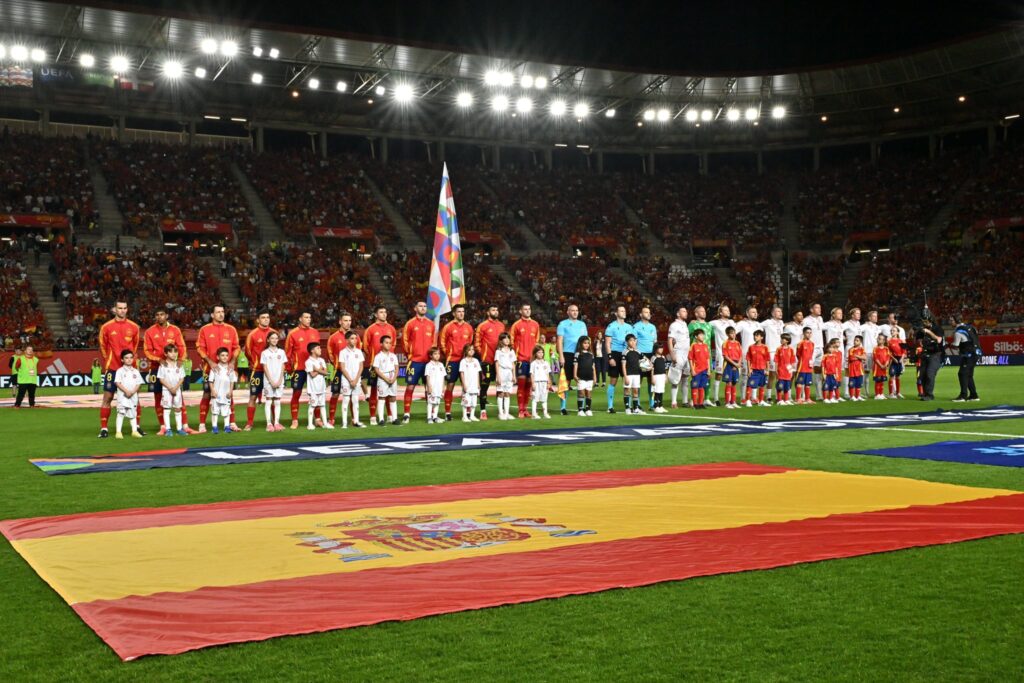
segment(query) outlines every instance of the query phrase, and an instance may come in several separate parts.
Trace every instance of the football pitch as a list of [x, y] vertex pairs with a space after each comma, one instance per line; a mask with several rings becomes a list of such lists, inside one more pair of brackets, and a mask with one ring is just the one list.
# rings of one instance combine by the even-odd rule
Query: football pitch
[[[0, 554], [5, 598], [0, 605], [0, 674], [6, 680], [417, 680], [926, 680], [1024, 680], [1024, 534], [675, 582], [215, 648], [123, 663], [4, 540]], [[49, 477], [27, 461], [31, 458], [85, 456], [170, 447], [286, 443], [297, 441], [613, 425], [654, 426], [734, 419], [758, 420], [899, 413], [1024, 403], [1024, 368], [978, 368], [979, 403], [893, 401], [731, 410], [675, 411], [663, 416], [606, 415], [602, 390], [595, 390], [594, 418], [560, 417], [557, 398], [550, 398], [552, 420], [424, 425], [422, 401], [416, 401], [413, 425], [359, 430], [263, 432], [261, 407], [251, 433], [117, 441], [97, 439], [97, 410], [72, 408], [0, 411], [0, 430], [7, 447], [0, 464], [0, 519], [511, 478], [517, 477], [733, 461], [845, 473], [892, 476], [972, 486], [1024, 491], [1024, 469], [848, 454], [856, 450], [926, 444], [948, 440], [987, 440], [1024, 434], [1024, 419], [904, 427], [542, 446], [345, 458]], [[940, 371], [936, 396], [956, 396], [955, 368]], [[155, 420], [146, 395], [143, 424], [151, 428]]]

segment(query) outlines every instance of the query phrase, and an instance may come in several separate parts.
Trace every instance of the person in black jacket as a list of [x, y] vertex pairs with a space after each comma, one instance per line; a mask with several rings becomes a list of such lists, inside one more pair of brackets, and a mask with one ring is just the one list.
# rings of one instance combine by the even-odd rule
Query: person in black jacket
[[976, 328], [970, 323], [963, 320], [962, 316], [956, 314], [951, 320], [955, 330], [951, 347], [960, 357], [960, 363], [958, 374], [960, 394], [953, 400], [957, 402], [970, 401], [980, 401], [974, 379], [975, 368], [981, 355], [980, 340]]

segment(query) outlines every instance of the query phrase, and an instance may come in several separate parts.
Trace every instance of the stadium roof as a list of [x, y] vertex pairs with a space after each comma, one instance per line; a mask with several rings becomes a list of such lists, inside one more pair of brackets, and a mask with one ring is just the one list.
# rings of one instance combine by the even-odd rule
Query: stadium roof
[[[929, 18], [897, 11], [867, 28], [865, 12], [844, 31], [834, 25], [843, 14], [826, 9], [818, 24], [799, 14], [781, 12], [794, 34], [780, 41], [781, 24], [756, 13], [723, 28], [721, 11], [707, 24], [679, 23], [678, 11], [666, 10], [658, 16], [675, 41], [652, 20], [637, 21], [611, 40], [615, 22], [587, 20], [581, 24], [593, 37], [590, 61], [578, 26], [565, 26], [565, 41], [557, 38], [567, 18], [558, 11], [530, 15], [540, 29], [512, 20], [509, 8], [488, 10], [487, 16], [446, 15], [427, 4], [367, 10], [365, 4], [242, 5], [230, 2], [185, 11], [168, 3], [93, 3], [78, 5], [27, 0], [5, 0], [0, 6], [0, 43], [7, 48], [6, 63], [15, 44], [46, 51], [41, 65], [78, 69], [82, 54], [94, 55], [97, 70], [107, 72], [112, 55], [127, 57], [125, 79], [155, 83], [154, 92], [116, 93], [47, 86], [26, 91], [0, 88], [0, 107], [63, 110], [189, 120], [212, 111], [266, 125], [417, 137], [427, 136], [522, 145], [574, 138], [613, 149], [676, 145], [689, 148], [823, 140], [839, 137], [878, 135], [916, 128], [997, 121], [1024, 105], [1024, 23], [974, 10], [965, 17], [939, 7]], [[161, 71], [167, 59], [183, 64], [183, 78], [169, 84]], [[659, 70], [588, 65], [657, 63]], [[455, 104], [458, 93], [471, 93], [475, 106], [462, 109]], [[691, 40], [698, 25], [705, 44], [717, 41], [714, 50]], [[825, 39], [814, 33], [816, 25], [832, 26]], [[213, 55], [201, 51], [203, 40], [212, 41]], [[727, 47], [750, 43], [730, 58]], [[531, 111], [516, 108], [522, 98], [530, 99]], [[751, 19], [765, 22], [759, 39]], [[776, 107], [786, 111], [784, 121], [771, 116]], [[622, 8], [603, 17], [626, 18]], [[411, 96], [411, 101], [396, 103], [395, 94]], [[206, 69], [206, 78], [195, 78], [196, 67]]]

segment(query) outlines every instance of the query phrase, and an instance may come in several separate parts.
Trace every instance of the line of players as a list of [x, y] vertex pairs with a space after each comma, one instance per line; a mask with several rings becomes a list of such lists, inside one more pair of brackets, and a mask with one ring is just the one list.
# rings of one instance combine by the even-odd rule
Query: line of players
[[[628, 413], [639, 412], [638, 379], [647, 376], [650, 407], [661, 412], [665, 383], [671, 383], [671, 405], [676, 409], [679, 386], [685, 387], [682, 405], [716, 405], [724, 383], [727, 405], [737, 405], [736, 385], [747, 388], [745, 405], [767, 405], [765, 390], [775, 390], [775, 401], [788, 402], [793, 380], [797, 385], [796, 402], [809, 402], [812, 385], [819, 400], [841, 401], [836, 384], [842, 383], [844, 398], [859, 398], [859, 379], [865, 371], [890, 375], [889, 396], [902, 398], [900, 380], [906, 356], [905, 333], [892, 315], [886, 325], [878, 325], [876, 310], [861, 324], [859, 308], [844, 322], [842, 309], [833, 309], [829, 322], [823, 321], [816, 303], [807, 316], [798, 311], [790, 323], [783, 322], [781, 308], [774, 307], [768, 320], [758, 321], [755, 307], [748, 308], [745, 319], [734, 322], [727, 306], [718, 307], [718, 318], [708, 323], [704, 306], [694, 307], [694, 320], [688, 322], [688, 310], [681, 306], [668, 332], [667, 346], [658, 343], [649, 307], [642, 307], [637, 323], [626, 323], [626, 306], [617, 307], [613, 321], [603, 331], [603, 352], [608, 364], [607, 410], [613, 412], [618, 377], [625, 377], [623, 402]], [[398, 361], [392, 350], [399, 338], [384, 306], [378, 306], [362, 337], [352, 331], [352, 316], [343, 313], [323, 352], [309, 312], [303, 313], [279, 350], [280, 333], [272, 328], [269, 311], [258, 314], [257, 325], [246, 337], [245, 352], [253, 366], [245, 427], [235, 424], [234, 400], [227, 383], [241, 349], [237, 329], [225, 321], [224, 307], [214, 306], [210, 322], [198, 330], [196, 350], [202, 362], [203, 385], [198, 432], [189, 428], [179, 380], [169, 369], [188, 353], [182, 330], [169, 322], [168, 311], [157, 311], [153, 325], [142, 334], [144, 357], [139, 369], [145, 371], [162, 435], [172, 431], [166, 411], [181, 412], [180, 433], [203, 433], [212, 404], [216, 416], [226, 416], [225, 431], [252, 429], [258, 399], [264, 397], [268, 429], [281, 430], [280, 401], [285, 382], [291, 384], [291, 429], [297, 429], [301, 394], [305, 387], [310, 400], [309, 426], [334, 427], [338, 402], [343, 403], [343, 424], [359, 425], [359, 395], [369, 397], [370, 423], [397, 423]], [[506, 330], [497, 307], [488, 307], [486, 319], [473, 329], [461, 304], [453, 309], [453, 318], [438, 334], [421, 301], [400, 334], [408, 360], [402, 422], [409, 422], [415, 386], [426, 384], [430, 420], [438, 420], [442, 400], [446, 420], [450, 420], [455, 384], [463, 384], [464, 419], [473, 420], [478, 399], [481, 419], [486, 419], [489, 385], [497, 383], [499, 419], [512, 419], [510, 396], [517, 395], [518, 418], [533, 417], [539, 404], [546, 414], [549, 375], [541, 371], [540, 328], [528, 303], [521, 306], [518, 319]], [[119, 300], [114, 307], [114, 318], [102, 326], [99, 337], [104, 375], [100, 438], [106, 437], [115, 394], [119, 413], [127, 415], [139, 391], [118, 387], [117, 375], [124, 351], [137, 352], [141, 328], [127, 317], [128, 303]], [[569, 382], [576, 382], [578, 415], [592, 414], [594, 360], [587, 328], [573, 303], [557, 329], [557, 354]], [[165, 351], [170, 345], [178, 351], [172, 360]], [[476, 361], [463, 368], [463, 359], [474, 356]], [[268, 347], [280, 351], [263, 358]], [[328, 378], [327, 362], [337, 370]], [[835, 350], [841, 359], [836, 369]]]

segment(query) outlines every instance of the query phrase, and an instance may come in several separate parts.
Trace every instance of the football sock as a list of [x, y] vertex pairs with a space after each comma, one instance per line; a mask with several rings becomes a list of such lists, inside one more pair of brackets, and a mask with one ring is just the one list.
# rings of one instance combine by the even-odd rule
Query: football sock
[[411, 411], [411, 409], [415, 387], [414, 385], [407, 385], [404, 393], [403, 400], [404, 414], [409, 414]]
[[107, 429], [108, 427], [109, 418], [111, 413], [111, 409], [108, 405], [108, 407], [101, 407], [100, 412], [100, 420], [102, 429]]
[[716, 377], [713, 380], [714, 385], [713, 390], [714, 399], [717, 403], [720, 395], [720, 390], [721, 380]]
[[161, 401], [158, 395], [154, 394], [153, 398], [154, 404], [154, 409], [156, 413], [158, 421], [159, 427], [161, 428], [165, 427], [166, 420], [164, 411], [161, 406]]
[[180, 409], [174, 411], [175, 419], [177, 426], [178, 432], [183, 431], [184, 426], [183, 417], [183, 411]]
[[266, 424], [269, 427], [274, 424], [272, 414], [272, 407], [273, 401], [269, 400], [264, 403], [264, 409]]
[[453, 402], [454, 386], [449, 386], [445, 388], [444, 396], [444, 400], [445, 410], [446, 414], [451, 412], [451, 407]]
[[615, 385], [609, 384], [606, 387], [607, 405], [610, 409], [614, 408]]
[[331, 397], [329, 400], [328, 413], [329, 411], [329, 422], [333, 424], [335, 422], [337, 411], [337, 406], [339, 398], [338, 394], [332, 393]]
[[120, 435], [123, 425], [124, 416], [119, 413], [116, 416], [115, 425], [116, 423], [116, 429], [115, 433]]
[[247, 405], [247, 426], [251, 426], [253, 424], [256, 411], [256, 406], [255, 403]]
[[352, 415], [353, 423], [359, 423], [359, 408], [360, 398], [357, 392], [353, 391], [350, 397], [352, 409]]
[[163, 409], [160, 413], [161, 419], [160, 424], [162, 428], [165, 424], [170, 428], [170, 419], [171, 409]]
[[205, 424], [209, 411], [210, 402], [211, 400], [209, 396], [205, 395], [201, 398], [199, 410], [199, 424]]
[[299, 407], [301, 394], [299, 390], [293, 390], [290, 402], [292, 420], [297, 422], [299, 415]]

